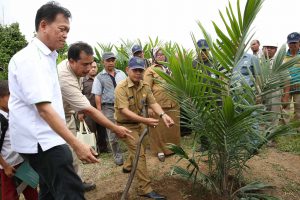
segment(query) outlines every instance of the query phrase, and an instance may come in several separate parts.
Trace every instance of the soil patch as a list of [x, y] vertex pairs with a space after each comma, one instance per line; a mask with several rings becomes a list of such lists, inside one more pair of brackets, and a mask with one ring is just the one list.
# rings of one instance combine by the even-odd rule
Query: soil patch
[[[266, 148], [248, 162], [249, 169], [245, 173], [245, 177], [247, 182], [257, 181], [258, 180], [271, 185], [275, 186], [274, 190], [267, 191], [265, 192], [284, 200], [300, 200], [300, 156], [293, 154], [280, 151], [274, 148]], [[165, 162], [159, 162], [157, 158], [147, 154], [147, 165], [152, 184], [153, 189], [159, 193], [166, 196], [170, 200], [206, 200], [208, 199], [219, 200], [218, 198], [199, 185], [194, 188], [191, 182], [182, 178], [177, 175], [171, 175], [171, 167], [175, 164], [179, 157], [174, 156], [167, 158]], [[122, 167], [117, 166], [113, 163], [111, 154], [105, 154], [101, 156], [101, 162], [98, 164], [93, 164], [83, 165], [84, 176], [97, 184], [97, 188], [85, 194], [88, 200], [119, 200], [125, 187], [129, 175], [121, 173]], [[132, 200], [147, 199], [138, 196], [138, 191], [136, 181], [134, 180], [130, 190], [128, 199]], [[182, 167], [186, 167], [186, 163], [181, 162], [179, 163]], [[206, 164], [202, 162], [203, 168], [206, 168]]]

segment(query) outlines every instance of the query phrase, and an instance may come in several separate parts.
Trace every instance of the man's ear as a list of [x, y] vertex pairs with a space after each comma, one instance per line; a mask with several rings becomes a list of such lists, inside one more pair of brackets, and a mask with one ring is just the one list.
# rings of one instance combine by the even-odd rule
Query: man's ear
[[68, 61], [71, 66], [75, 64], [73, 63], [77, 62], [71, 58], [71, 59], [68, 60]]
[[41, 20], [40, 24], [39, 25], [39, 30], [44, 31], [46, 28], [48, 24], [46, 20]]
[[126, 72], [128, 75], [129, 69], [129, 67], [126, 67]]

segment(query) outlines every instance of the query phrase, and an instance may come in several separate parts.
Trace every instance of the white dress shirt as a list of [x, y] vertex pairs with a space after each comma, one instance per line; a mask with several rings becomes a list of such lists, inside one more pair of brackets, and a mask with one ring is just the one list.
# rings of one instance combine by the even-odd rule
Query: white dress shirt
[[51, 105], [61, 118], [61, 119], [65, 121], [62, 99], [57, 73], [56, 64], [57, 52], [55, 51], [51, 52], [49, 48], [37, 38], [34, 38], [32, 42], [26, 47], [14, 55], [9, 64], [9, 81], [10, 97], [9, 101], [10, 119], [10, 128], [12, 149], [20, 153], [38, 153], [38, 143], [39, 143], [43, 151], [47, 150], [51, 148], [66, 143], [56, 132], [55, 133], [39, 114], [35, 104], [43, 102], [49, 102]]

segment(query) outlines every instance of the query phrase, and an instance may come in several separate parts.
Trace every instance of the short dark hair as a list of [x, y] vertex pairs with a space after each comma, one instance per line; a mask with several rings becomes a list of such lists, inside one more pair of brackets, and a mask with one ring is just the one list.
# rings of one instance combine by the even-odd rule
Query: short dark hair
[[68, 51], [68, 60], [73, 59], [71, 60], [78, 61], [80, 59], [80, 55], [81, 51], [85, 52], [88, 55], [93, 55], [93, 51], [92, 47], [88, 44], [84, 42], [77, 42], [72, 44], [71, 44]]
[[35, 23], [35, 27], [36, 31], [38, 31], [40, 22], [43, 20], [48, 21], [46, 22], [51, 23], [54, 21], [55, 21], [56, 17], [58, 14], [62, 14], [67, 18], [71, 18], [71, 12], [67, 9], [61, 6], [60, 5], [60, 4], [54, 1], [50, 1], [39, 8], [36, 14]]
[[6, 96], [10, 94], [8, 85], [8, 81], [6, 80], [0, 80], [0, 98]]

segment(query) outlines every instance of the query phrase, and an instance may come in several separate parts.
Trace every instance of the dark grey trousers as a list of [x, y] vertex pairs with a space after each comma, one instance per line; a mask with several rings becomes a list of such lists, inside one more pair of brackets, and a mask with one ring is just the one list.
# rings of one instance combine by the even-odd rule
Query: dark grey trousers
[[66, 144], [62, 145], [56, 146], [44, 152], [38, 144], [38, 153], [34, 154], [21, 154], [25, 160], [28, 160], [33, 169], [39, 174], [39, 185], [40, 189], [39, 194], [39, 200], [80, 200], [85, 199], [84, 194], [83, 185], [81, 180], [74, 170], [72, 163], [73, 159], [72, 154], [68, 146]]

